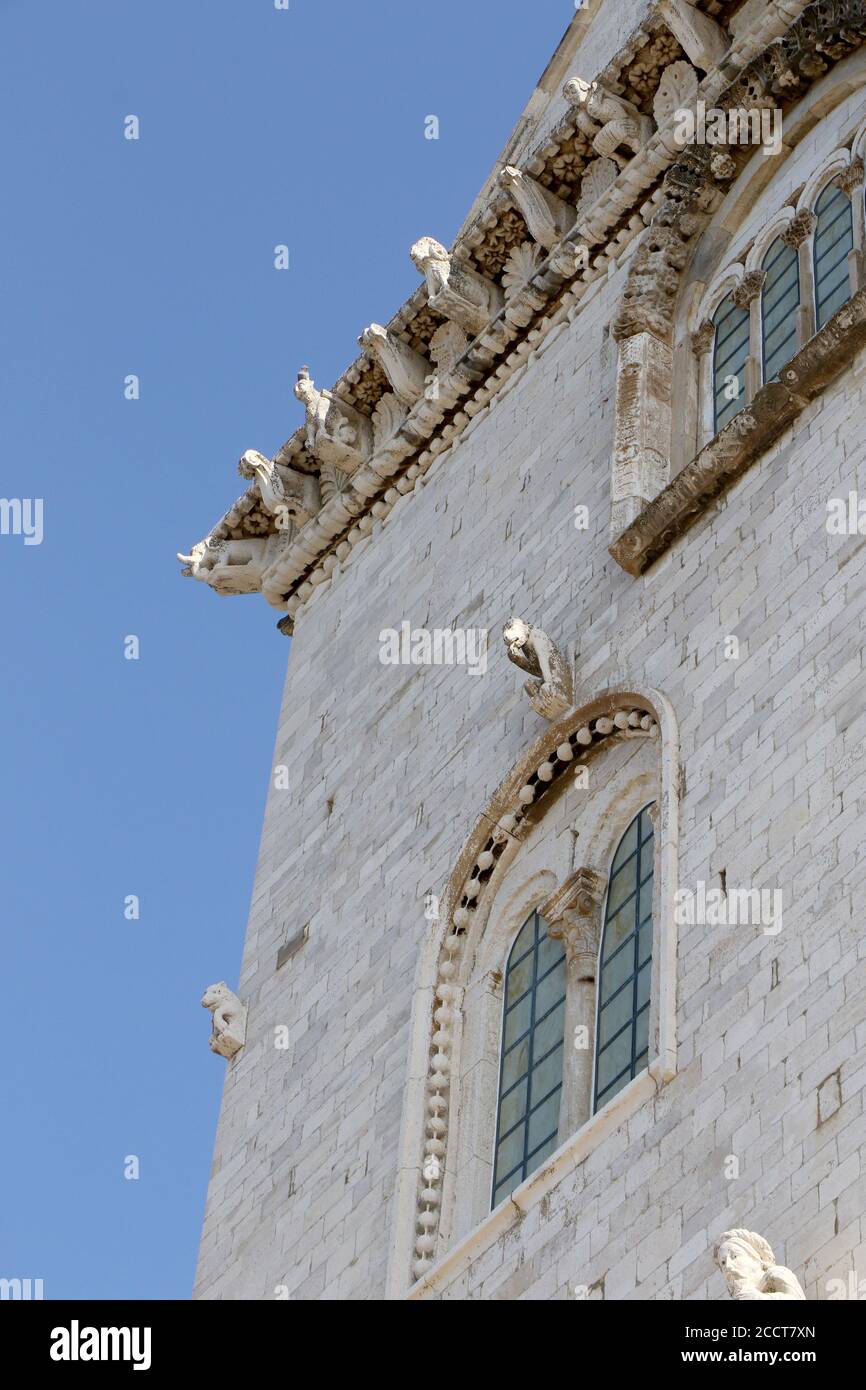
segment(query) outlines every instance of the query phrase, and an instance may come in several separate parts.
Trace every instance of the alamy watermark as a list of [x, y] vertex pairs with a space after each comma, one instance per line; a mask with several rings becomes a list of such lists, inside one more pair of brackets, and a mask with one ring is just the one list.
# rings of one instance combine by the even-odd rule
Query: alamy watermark
[[677, 889], [675, 895], [675, 920], [678, 925], [744, 925], [761, 926], [764, 935], [777, 936], [782, 930], [782, 889], [708, 888], [705, 882], [699, 880], [695, 889]]
[[12, 535], [23, 536], [25, 545], [41, 545], [43, 538], [43, 498], [0, 498], [0, 536]]
[[765, 155], [779, 155], [782, 147], [782, 111], [777, 108], [736, 108], [729, 110], [712, 107], [708, 109], [704, 100], [698, 100], [695, 109], [681, 108], [674, 112], [674, 139], [681, 145], [695, 144], [717, 146], [744, 145], [761, 145]]
[[471, 675], [486, 675], [487, 665], [488, 631], [484, 629], [436, 629], [413, 628], [409, 621], [403, 621], [399, 629], [383, 629], [379, 636], [379, 662], [384, 665], [400, 665], [465, 666]]

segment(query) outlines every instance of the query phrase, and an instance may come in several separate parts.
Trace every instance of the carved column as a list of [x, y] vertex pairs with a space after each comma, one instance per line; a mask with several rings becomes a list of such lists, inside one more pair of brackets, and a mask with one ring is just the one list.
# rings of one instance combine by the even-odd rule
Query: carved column
[[611, 507], [611, 536], [615, 539], [665, 486], [669, 479], [671, 439], [671, 387], [673, 371], [671, 347], [651, 333], [644, 331], [620, 338], [616, 385], [616, 429], [614, 447]]
[[815, 328], [814, 293], [814, 280], [811, 237], [815, 222], [814, 214], [808, 210], [803, 210], [795, 216], [781, 234], [781, 238], [784, 243], [798, 252], [800, 303], [797, 313], [797, 336], [798, 348], [804, 346], [814, 334]]
[[754, 270], [746, 273], [740, 283], [732, 292], [732, 299], [737, 308], [748, 309], [750, 318], [749, 351], [744, 370], [744, 404], [750, 404], [761, 385], [762, 339], [762, 330], [760, 306], [760, 296], [766, 273], [762, 270]]
[[547, 926], [549, 937], [563, 942], [566, 955], [567, 989], [565, 1009], [562, 1103], [560, 1110], [559, 1141], [563, 1141], [587, 1122], [591, 1115], [595, 1051], [596, 979], [601, 929], [601, 908], [606, 884], [602, 876], [587, 868], [581, 868], [571, 875], [538, 909]]
[[836, 179], [836, 184], [849, 197], [852, 207], [853, 246], [848, 258], [850, 292], [853, 297], [864, 283], [863, 263], [864, 249], [864, 161], [857, 156], [850, 164]]
[[703, 447], [714, 436], [714, 402], [712, 365], [713, 359], [712, 351], [715, 340], [715, 326], [711, 320], [705, 320], [691, 336], [692, 350], [697, 360], [697, 400], [698, 438], [696, 442], [696, 452], [700, 452]]

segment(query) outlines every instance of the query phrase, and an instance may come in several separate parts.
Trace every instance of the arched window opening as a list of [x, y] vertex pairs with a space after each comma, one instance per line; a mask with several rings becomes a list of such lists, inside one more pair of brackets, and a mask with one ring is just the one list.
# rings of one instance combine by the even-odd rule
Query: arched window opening
[[608, 887], [601, 947], [596, 1056], [595, 1111], [601, 1108], [648, 1064], [650, 998], [652, 962], [652, 924], [654, 841], [653, 826], [648, 806], [629, 825], [614, 856]]
[[510, 951], [505, 979], [495, 1165], [492, 1206], [496, 1206], [556, 1149], [563, 1074], [563, 1048], [566, 984], [566, 965], [562, 941], [550, 939], [546, 924], [536, 910], [524, 923]]
[[765, 275], [761, 300], [763, 381], [767, 383], [775, 379], [783, 365], [793, 357], [797, 349], [797, 313], [800, 303], [799, 257], [795, 248], [788, 245], [779, 237], [770, 245], [762, 264]]
[[729, 293], [721, 302], [712, 318], [715, 329], [713, 366], [714, 431], [720, 431], [745, 404], [745, 367], [749, 352], [750, 322], [748, 309], [737, 307]]
[[851, 201], [841, 189], [830, 184], [815, 203], [814, 261], [816, 327], [819, 331], [832, 316], [851, 296], [848, 258], [853, 246], [853, 223]]

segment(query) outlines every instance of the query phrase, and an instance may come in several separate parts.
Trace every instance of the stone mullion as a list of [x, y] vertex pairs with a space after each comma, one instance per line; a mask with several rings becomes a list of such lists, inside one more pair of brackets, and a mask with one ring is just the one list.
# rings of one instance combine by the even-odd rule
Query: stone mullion
[[797, 251], [800, 289], [800, 303], [797, 314], [797, 332], [798, 348], [802, 348], [815, 334], [815, 296], [812, 235], [815, 224], [814, 214], [807, 209], [795, 216], [781, 235], [783, 242]]

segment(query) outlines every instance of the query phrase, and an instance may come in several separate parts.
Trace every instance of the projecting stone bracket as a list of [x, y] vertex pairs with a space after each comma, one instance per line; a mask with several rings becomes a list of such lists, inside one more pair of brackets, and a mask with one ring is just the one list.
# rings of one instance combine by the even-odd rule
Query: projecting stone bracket
[[236, 1055], [245, 1044], [246, 1034], [247, 1010], [238, 997], [228, 987], [224, 981], [208, 987], [201, 1001], [202, 1006], [213, 1014], [213, 1029], [209, 1044], [212, 1051], [229, 1059]]

